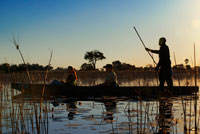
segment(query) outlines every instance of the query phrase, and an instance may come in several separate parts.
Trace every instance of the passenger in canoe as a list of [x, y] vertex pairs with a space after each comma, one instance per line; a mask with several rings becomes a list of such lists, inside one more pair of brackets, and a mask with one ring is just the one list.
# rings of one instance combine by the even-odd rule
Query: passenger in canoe
[[106, 70], [107, 73], [108, 71], [108, 73], [105, 79], [105, 82], [99, 86], [106, 86], [119, 87], [118, 85], [117, 76], [115, 72], [114, 73], [112, 64], [106, 64], [103, 68], [107, 69]]
[[68, 66], [68, 76], [66, 80], [66, 83], [65, 84], [69, 86], [77, 86], [77, 75], [75, 70], [72, 66]]
[[53, 80], [50, 85], [60, 85], [73, 86], [77, 86], [77, 75], [75, 70], [72, 66], [68, 66], [68, 77], [66, 78], [66, 82], [63, 81]]
[[156, 67], [156, 70], [159, 70], [159, 77], [160, 85], [159, 85], [161, 89], [164, 89], [164, 84], [166, 80], [167, 82], [168, 87], [170, 87], [170, 89], [173, 87], [172, 74], [171, 64], [170, 57], [169, 49], [167, 45], [166, 44], [166, 39], [163, 37], [162, 36], [159, 40], [159, 44], [160, 48], [159, 50], [154, 50], [147, 48], [146, 47], [146, 51], [149, 51], [156, 54], [159, 54], [159, 61]]

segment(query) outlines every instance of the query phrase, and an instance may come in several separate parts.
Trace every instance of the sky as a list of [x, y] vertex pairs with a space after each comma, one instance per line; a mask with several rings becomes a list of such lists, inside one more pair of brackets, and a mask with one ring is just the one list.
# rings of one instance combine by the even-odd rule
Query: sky
[[[200, 64], [199, 54], [200, 44], [200, 0], [0, 0], [0, 63], [19, 64], [23, 62], [18, 52], [10, 40], [14, 35], [17, 39], [26, 62], [32, 63], [38, 63], [42, 65], [47, 65], [50, 56], [50, 52], [53, 51], [53, 56], [51, 64], [54, 68], [59, 67], [65, 67], [71, 65], [78, 69], [84, 63], [89, 61], [84, 60], [84, 56], [87, 51], [100, 50], [107, 59], [97, 62], [97, 67], [100, 68], [107, 63], [111, 63], [116, 60], [138, 66], [145, 66], [153, 63], [151, 58], [145, 50], [135, 32], [132, 26], [135, 26], [140, 34], [146, 46], [155, 49], [159, 49], [158, 43], [159, 37], [165, 37], [170, 50], [172, 65], [174, 65], [174, 53], [176, 58], [177, 64], [184, 64], [184, 59], [189, 58], [191, 66], [193, 59], [193, 45], [195, 42], [197, 57], [197, 64]], [[158, 61], [158, 56], [154, 55], [155, 60]]]

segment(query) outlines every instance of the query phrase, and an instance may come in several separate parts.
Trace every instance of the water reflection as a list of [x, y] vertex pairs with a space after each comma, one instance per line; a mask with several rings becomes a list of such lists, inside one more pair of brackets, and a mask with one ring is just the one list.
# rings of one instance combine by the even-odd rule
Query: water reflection
[[35, 98], [32, 96], [25, 95], [11, 88], [9, 84], [2, 84], [0, 87], [0, 110], [1, 108], [0, 117], [0, 133], [39, 133], [46, 134], [75, 133], [89, 133], [93, 134], [98, 133], [130, 133], [128, 134], [153, 133], [161, 134], [164, 133], [173, 133], [177, 134], [190, 133], [195, 133], [195, 124], [199, 129], [199, 107], [194, 108], [196, 99], [197, 99], [197, 106], [199, 103], [198, 97], [193, 96], [161, 97], [157, 99], [148, 99], [124, 97], [114, 97], [104, 96], [97, 98], [88, 97], [83, 100], [78, 98], [44, 98], [43, 100], [40, 98]]
[[159, 101], [159, 118], [158, 116], [159, 132], [157, 133], [162, 134], [170, 134], [171, 128], [170, 129], [173, 119], [172, 108], [173, 104], [171, 100], [168, 98], [161, 98]]
[[114, 117], [114, 113], [116, 113], [117, 109], [117, 99], [103, 98], [103, 103], [105, 107], [106, 112], [105, 110], [104, 114], [104, 118], [103, 116], [105, 122], [109, 122], [107, 123], [112, 122], [113, 122]]

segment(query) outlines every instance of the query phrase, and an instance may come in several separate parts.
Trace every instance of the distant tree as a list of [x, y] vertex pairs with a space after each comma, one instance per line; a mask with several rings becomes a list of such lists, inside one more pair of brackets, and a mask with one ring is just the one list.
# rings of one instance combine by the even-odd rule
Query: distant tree
[[173, 69], [178, 70], [185, 70], [185, 69], [183, 64], [179, 64], [174, 66], [173, 65]]
[[9, 67], [11, 66], [7, 63], [3, 63], [5, 64], [1, 64], [0, 67], [0, 71], [5, 72], [3, 73], [8, 73], [9, 71]]
[[184, 61], [186, 65], [189, 63], [189, 59], [186, 58]]
[[66, 69], [62, 67], [58, 67], [54, 70], [57, 70], [61, 71], [66, 70]]
[[118, 59], [117, 61], [113, 61], [112, 64], [113, 64], [113, 68], [117, 70], [121, 70], [122, 64]]
[[93, 70], [94, 69], [92, 64], [88, 63], [90, 64], [86, 63], [83, 63], [81, 66], [80, 70]]
[[[21, 64], [17, 65], [16, 64], [10, 65], [7, 63], [2, 63], [4, 64], [0, 64], [0, 72], [7, 73], [9, 73], [9, 71], [12, 72], [21, 72], [26, 71], [26, 67], [27, 67], [29, 71], [46, 71], [46, 70], [48, 66], [45, 66], [45, 67], [41, 65], [37, 64], [31, 64], [27, 63], [25, 66], [25, 64]], [[51, 70], [54, 68], [51, 66], [48, 68]]]
[[114, 69], [117, 70], [122, 70], [120, 71], [127, 70], [134, 70], [135, 69], [135, 65], [128, 64], [126, 63], [122, 63], [118, 60], [112, 62], [113, 66]]
[[121, 70], [134, 70], [135, 69], [135, 65], [131, 65], [126, 63], [122, 63], [121, 68]]
[[[24, 64], [19, 64], [17, 70], [17, 71], [21, 72], [26, 70], [26, 65]], [[27, 66], [29, 69], [28, 65]]]
[[96, 62], [99, 60], [107, 59], [106, 58], [103, 53], [97, 50], [92, 50], [94, 51], [86, 52], [86, 53], [84, 57], [85, 60], [89, 60], [89, 63], [92, 64], [94, 71], [96, 68]]
[[153, 65], [151, 64], [147, 64], [144, 68], [144, 70], [153, 70]]
[[11, 65], [10, 68], [11, 73], [12, 72], [16, 72], [18, 68], [18, 66], [16, 65]]
[[186, 65], [186, 69], [189, 70], [191, 70], [191, 66], [190, 65]]
[[50, 71], [51, 70], [54, 68], [50, 65], [51, 66], [46, 65], [44, 68], [44, 70], [47, 70], [48, 66]]

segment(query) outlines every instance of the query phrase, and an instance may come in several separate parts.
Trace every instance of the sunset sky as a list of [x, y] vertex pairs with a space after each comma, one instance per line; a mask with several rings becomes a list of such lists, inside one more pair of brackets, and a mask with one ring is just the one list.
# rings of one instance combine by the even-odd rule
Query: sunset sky
[[[200, 64], [200, 35], [200, 0], [0, 0], [0, 63], [20, 64], [22, 61], [19, 54], [10, 40], [14, 34], [19, 40], [20, 48], [27, 62], [31, 63], [38, 63], [44, 65], [48, 63], [51, 49], [53, 52], [52, 67], [65, 67], [71, 65], [78, 69], [87, 60], [84, 60], [84, 55], [86, 51], [97, 50], [103, 52], [106, 58], [105, 60], [97, 62], [97, 67], [101, 68], [105, 64], [117, 60], [138, 66], [143, 66], [153, 63], [150, 57], [144, 49], [133, 28], [135, 25], [147, 47], [154, 49], [159, 49], [158, 43], [159, 37], [166, 37], [168, 45], [170, 49], [172, 65], [174, 62], [173, 51], [176, 55], [176, 59], [178, 64], [184, 63], [184, 59], [188, 58], [190, 61], [193, 56], [193, 44], [195, 41], [197, 52], [197, 64]], [[154, 55], [155, 59], [158, 60], [157, 55]]]

